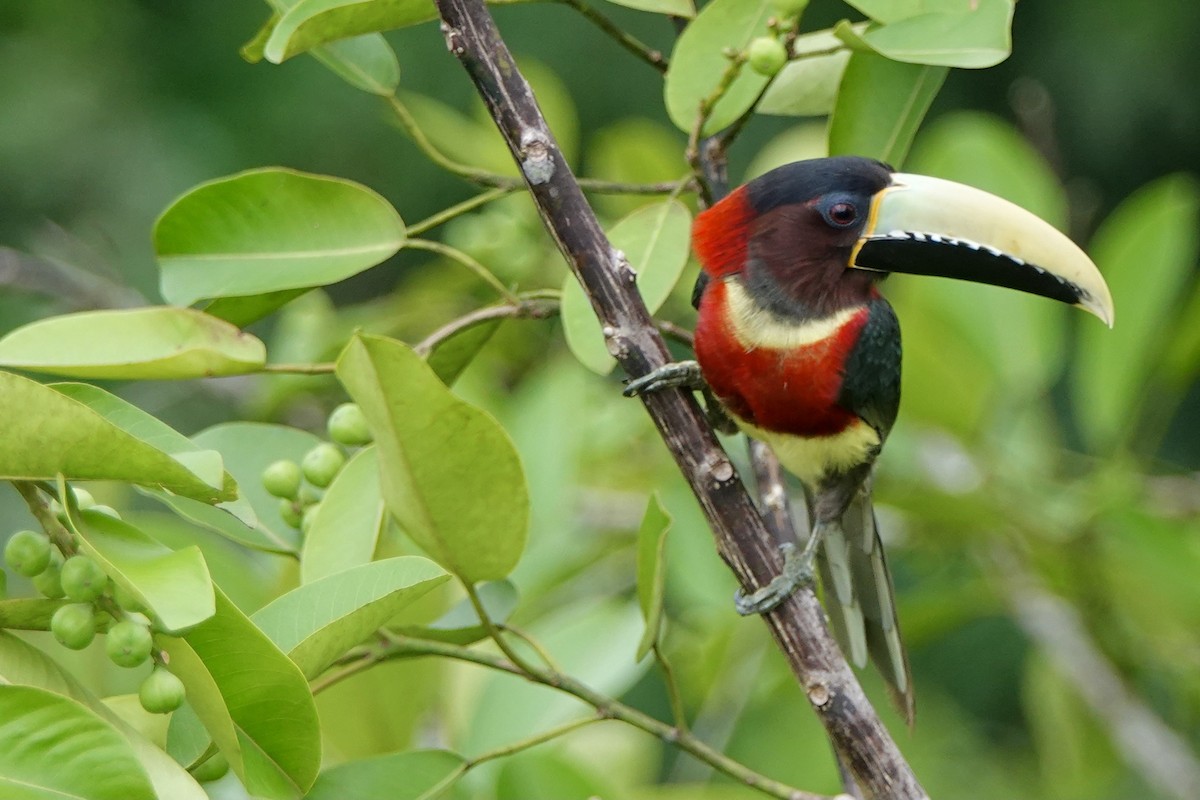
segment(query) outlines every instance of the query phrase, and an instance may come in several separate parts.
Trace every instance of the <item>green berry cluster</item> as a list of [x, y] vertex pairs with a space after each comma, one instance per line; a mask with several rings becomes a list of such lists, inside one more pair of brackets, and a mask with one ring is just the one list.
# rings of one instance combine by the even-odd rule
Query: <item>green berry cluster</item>
[[310, 527], [320, 504], [320, 491], [328, 488], [347, 461], [343, 448], [358, 447], [371, 443], [372, 436], [365, 417], [359, 407], [353, 403], [343, 403], [333, 410], [327, 421], [327, 430], [332, 441], [318, 444], [305, 454], [300, 463], [287, 459], [275, 461], [264, 470], [261, 477], [264, 488], [272, 495], [279, 498], [279, 512], [285, 523], [304, 532]]
[[[154, 649], [151, 621], [143, 612], [144, 606], [124, 588], [112, 582], [102, 566], [85, 553], [72, 553], [65, 559], [44, 532], [23, 530], [11, 535], [4, 549], [4, 560], [10, 569], [30, 579], [38, 590], [48, 598], [68, 600], [55, 610], [50, 621], [50, 631], [58, 642], [69, 649], [80, 650], [90, 646], [104, 621], [111, 621], [105, 636], [105, 649], [110, 659], [119, 666], [129, 668], [139, 667], [151, 659]], [[156, 713], [167, 713], [178, 708], [184, 697], [184, 688], [179, 679], [157, 664], [143, 683], [139, 695], [146, 710]], [[85, 490], [73, 489], [78, 506], [116, 516], [116, 512], [98, 505]], [[0, 579], [7, 575], [0, 570]], [[61, 516], [61, 506], [55, 509]]]

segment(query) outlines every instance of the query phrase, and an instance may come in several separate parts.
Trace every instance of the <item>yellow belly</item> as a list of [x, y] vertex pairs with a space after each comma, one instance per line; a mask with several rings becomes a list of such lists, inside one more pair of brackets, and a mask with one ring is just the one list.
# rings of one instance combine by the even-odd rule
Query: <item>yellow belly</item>
[[744, 432], [770, 446], [783, 466], [808, 486], [816, 488], [827, 475], [849, 470], [873, 458], [881, 444], [878, 433], [866, 422], [859, 420], [842, 432], [829, 436], [808, 438], [768, 431], [739, 420], [735, 420]]

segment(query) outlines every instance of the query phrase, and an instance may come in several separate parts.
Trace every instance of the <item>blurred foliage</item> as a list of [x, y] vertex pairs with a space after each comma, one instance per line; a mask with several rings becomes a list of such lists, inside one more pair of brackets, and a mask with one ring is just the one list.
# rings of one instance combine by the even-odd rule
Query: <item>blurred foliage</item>
[[[903, 322], [906, 358], [901, 418], [881, 461], [877, 492], [919, 699], [915, 732], [887, 717], [931, 796], [1069, 800], [1165, 796], [1125, 761], [1106, 728], [1011, 609], [1013, 556], [1080, 612], [1089, 633], [1133, 692], [1196, 749], [1200, 746], [1200, 383], [1199, 103], [1194, 91], [1200, 6], [1069, 3], [1018, 3], [1012, 57], [990, 70], [950, 70], [941, 94], [917, 78], [934, 70], [859, 53], [780, 80], [865, 80], [853, 92], [819, 91], [785, 113], [835, 114], [831, 138], [823, 121], [755, 115], [729, 155], [735, 182], [787, 161], [887, 140], [871, 119], [872, 64], [931, 110], [902, 167], [980, 186], [1035, 211], [1083, 242], [1109, 280], [1117, 307], [1115, 331], [1046, 301], [986, 287], [897, 277], [884, 287]], [[352, 87], [323, 65], [364, 57], [345, 48], [253, 66], [238, 55], [272, 10], [264, 5], [135, 2], [83, 4], [46, 0], [0, 8], [0, 157], [5, 191], [0, 194], [0, 334], [59, 313], [160, 303], [152, 231], [171, 202], [202, 182], [269, 165], [338, 176], [340, 185], [392, 204], [409, 227], [476, 193], [467, 183], [433, 165], [414, 143], [394, 105]], [[429, 359], [453, 395], [419, 370], [407, 379], [451, 411], [464, 407], [481, 440], [510, 439], [529, 492], [527, 541], [519, 562], [486, 607], [540, 642], [568, 674], [661, 720], [672, 719], [670, 691], [652, 661], [633, 658], [645, 636], [638, 600], [639, 530], [652, 491], [672, 521], [653, 574], [662, 574], [662, 651], [675, 668], [680, 700], [697, 735], [756, 771], [817, 792], [839, 790], [824, 734], [761, 625], [733, 614], [733, 581], [713, 550], [702, 515], [641, 408], [573, 357], [558, 319], [507, 319], [463, 331]], [[243, 493], [228, 515], [198, 501], [110, 481], [88, 483], [96, 498], [173, 550], [196, 548], [220, 595], [217, 615], [178, 642], [181, 663], [218, 747], [260, 712], [204, 683], [204, 648], [255, 629], [256, 610], [331, 573], [280, 554], [302, 545], [257, 477], [276, 458], [299, 459], [322, 438], [326, 413], [347, 396], [332, 374], [270, 374], [243, 357], [246, 374], [218, 379], [102, 383], [124, 406], [6, 374], [6, 417], [49, 426], [67, 417], [96, 442], [124, 442], [121, 477], [134, 483], [159, 469], [164, 441], [178, 485], [207, 500], [235, 479]], [[494, 301], [498, 291], [469, 267], [482, 263], [505, 289], [539, 293], [563, 287], [566, 270], [527, 198], [518, 192], [456, 217], [429, 236], [470, 259], [390, 244], [372, 268], [297, 298], [260, 296], [241, 322], [281, 309], [250, 326], [274, 364], [331, 363], [357, 330], [418, 344], [446, 323]], [[317, 693], [323, 771], [311, 796], [337, 798], [367, 767], [432, 786], [462, 763], [443, 747], [471, 757], [580, 717], [586, 705], [513, 676], [437, 659], [392, 660]], [[710, 50], [663, 81], [564, 4], [497, 6], [496, 14], [573, 166], [589, 178], [642, 182], [680, 179], [690, 110], [722, 77]], [[464, 798], [740, 798], [760, 796], [641, 731], [607, 721], [467, 772], [449, 795]], [[400, 68], [397, 100], [446, 156], [471, 168], [515, 175], [509, 156], [436, 28], [428, 23], [384, 34]], [[44, 632], [0, 633], [0, 682], [54, 683], [59, 694], [113, 698], [135, 692], [141, 675], [110, 665], [100, 644], [67, 653]], [[360, 570], [422, 552], [379, 512], [379, 489], [343, 482], [325, 496], [358, 513], [354, 545], [331, 555], [339, 525], [330, 511], [315, 516], [303, 557]], [[406, 632], [437, 628], [465, 598], [450, 584], [388, 572], [397, 588], [374, 598]], [[664, 17], [597, 2], [596, 8], [654, 48], [671, 54], [676, 28]], [[159, 744], [187, 767], [209, 744], [199, 719], [178, 713]], [[804, 33], [873, 12], [872, 4], [823, 2], [804, 13]], [[593, 194], [607, 230], [662, 198]], [[691, 327], [689, 264], [657, 316]], [[719, 1], [702, 7], [695, 27], [740, 47], [752, 33], [723, 26]], [[355, 632], [364, 617], [316, 621], [303, 633], [322, 645]], [[737, 119], [765, 82], [748, 73], [715, 126]], [[35, 523], [16, 493], [3, 490], [4, 536]], [[402, 455], [380, 453], [394, 468], [382, 495], [422, 491], [424, 476], [397, 477]], [[260, 780], [267, 787], [302, 778], [312, 751], [291, 751], [295, 764]], [[254, 641], [266, 670], [299, 677], [266, 637]], [[405, 398], [376, 395], [371, 426], [394, 423]], [[21, 475], [17, 458], [39, 447], [9, 436], [0, 473]], [[204, 788], [220, 799], [246, 796], [233, 774]], [[307, 719], [313, 709], [291, 683], [275, 692]], [[104, 379], [145, 378], [141, 362], [111, 365]], [[285, 287], [321, 285], [369, 266], [364, 262]], [[28, 579], [9, 574], [8, 597], [36, 596]], [[71, 357], [105, 347], [59, 339]], [[224, 458], [215, 477], [201, 461], [215, 450]], [[678, 1], [627, 4], [680, 13]], [[279, 34], [267, 58], [298, 45]], [[876, 675], [862, 675], [872, 697], [884, 697]], [[106, 713], [135, 725], [134, 705]], [[512, 561], [506, 540], [484, 555]], [[63, 353], [45, 347], [34, 356], [66, 363]], [[83, 441], [60, 432], [57, 453]], [[485, 632], [468, 624], [454, 633], [473, 640]], [[124, 752], [101, 725], [101, 745]]]

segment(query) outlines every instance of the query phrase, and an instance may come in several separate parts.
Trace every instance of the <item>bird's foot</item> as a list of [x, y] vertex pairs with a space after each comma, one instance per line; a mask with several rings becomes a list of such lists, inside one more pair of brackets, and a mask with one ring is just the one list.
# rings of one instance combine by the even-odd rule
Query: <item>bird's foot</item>
[[693, 359], [665, 364], [638, 378], [628, 380], [623, 393], [626, 397], [631, 397], [670, 388], [684, 388], [694, 390], [701, 389], [706, 385], [702, 377], [698, 363]]
[[739, 589], [735, 595], [735, 608], [739, 614], [745, 616], [765, 613], [775, 608], [787, 599], [798, 588], [812, 583], [814, 579], [813, 560], [813, 552], [808, 548], [798, 554], [795, 544], [789, 542], [779, 546], [784, 559], [783, 570], [766, 585], [747, 595]]

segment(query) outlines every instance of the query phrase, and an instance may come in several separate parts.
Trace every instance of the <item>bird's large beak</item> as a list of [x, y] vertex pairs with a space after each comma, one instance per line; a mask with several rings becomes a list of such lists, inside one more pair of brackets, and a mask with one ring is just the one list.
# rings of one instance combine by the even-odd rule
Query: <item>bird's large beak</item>
[[949, 277], [1002, 286], [1041, 295], [1081, 307], [1113, 326], [1113, 300], [1103, 277], [1088, 256], [1065, 235], [1029, 211], [987, 192], [951, 181], [911, 174], [895, 173], [892, 184], [873, 196], [868, 222], [853, 251], [850, 266], [872, 270]]

